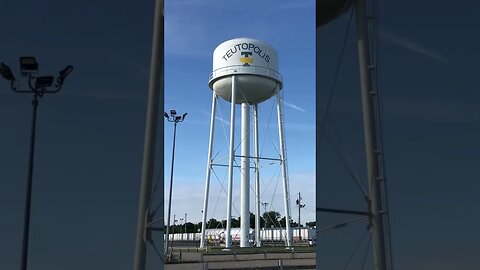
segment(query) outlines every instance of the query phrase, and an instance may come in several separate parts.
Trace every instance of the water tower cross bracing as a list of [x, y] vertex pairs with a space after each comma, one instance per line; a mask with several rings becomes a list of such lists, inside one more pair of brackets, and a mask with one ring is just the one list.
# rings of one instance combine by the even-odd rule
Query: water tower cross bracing
[[[230, 130], [228, 168], [227, 207], [226, 242], [225, 247], [230, 248], [232, 244], [231, 230], [233, 175], [233, 165], [235, 157], [241, 157], [241, 181], [240, 194], [241, 198], [240, 221], [240, 247], [250, 247], [249, 238], [250, 217], [249, 204], [249, 197], [250, 161], [253, 160], [255, 176], [255, 241], [257, 246], [261, 246], [260, 237], [260, 178], [259, 165], [258, 124], [258, 109], [257, 105], [275, 96], [276, 102], [280, 150], [279, 162], [281, 163], [284, 197], [284, 206], [286, 221], [286, 245], [291, 247], [292, 237], [290, 226], [290, 210], [289, 187], [286, 158], [286, 151], [284, 135], [283, 102], [280, 93], [282, 89], [282, 77], [279, 72], [278, 57], [276, 50], [270, 45], [258, 40], [249, 38], [238, 38], [222, 42], [213, 52], [213, 69], [208, 82], [209, 86], [213, 91], [209, 144], [202, 223], [202, 233], [200, 247], [205, 247], [205, 235], [208, 210], [208, 203], [210, 179], [212, 167], [212, 154], [214, 135], [216, 104], [218, 97], [230, 102]], [[235, 109], [236, 105], [241, 105], [241, 155], [236, 155], [234, 151]], [[253, 106], [253, 132], [254, 154], [250, 154], [250, 110]]]

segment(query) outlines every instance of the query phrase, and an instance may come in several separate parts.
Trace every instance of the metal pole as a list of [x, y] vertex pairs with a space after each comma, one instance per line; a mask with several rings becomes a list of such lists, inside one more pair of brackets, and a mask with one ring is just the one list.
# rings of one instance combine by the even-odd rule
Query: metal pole
[[250, 221], [249, 202], [250, 172], [250, 105], [246, 102], [241, 104], [241, 112], [242, 116], [241, 121], [241, 156], [242, 154], [241, 163], [241, 213], [240, 236], [240, 247], [249, 247], [249, 237]]
[[282, 166], [283, 185], [284, 195], [284, 203], [286, 219], [286, 234], [287, 246], [291, 248], [291, 238], [290, 217], [290, 206], [289, 185], [287, 167], [286, 160], [287, 162], [286, 153], [286, 148], [284, 134], [284, 124], [282, 103], [280, 95], [280, 87], [278, 86], [276, 91], [278, 123], [279, 134], [280, 150], [280, 154]]
[[180, 240], [183, 241], [183, 227], [185, 226], [182, 226], [182, 221], [183, 223], [184, 218], [180, 218], [180, 224], [179, 222], [180, 228]]
[[[148, 210], [152, 186], [155, 157], [155, 151], [157, 124], [158, 110], [160, 105], [163, 112], [163, 102], [159, 105], [160, 95], [163, 95], [163, 71], [164, 31], [163, 0], [156, 0], [155, 9], [154, 23], [152, 47], [152, 54], [150, 68], [149, 90], [147, 104], [146, 124], [144, 146], [143, 162], [138, 213], [136, 240], [134, 263], [133, 270], [144, 270], [146, 263], [146, 224], [149, 220]], [[159, 139], [161, 146], [159, 151], [163, 153], [163, 119], [161, 125], [159, 132], [160, 136]], [[163, 254], [163, 233], [161, 233], [160, 253]], [[159, 216], [163, 227], [163, 207], [161, 207]], [[159, 184], [159, 194], [163, 194], [163, 184]], [[160, 155], [159, 163], [163, 165], [163, 156]], [[160, 166], [160, 175], [163, 175], [163, 166]]]
[[210, 130], [210, 134], [208, 150], [207, 170], [206, 173], [205, 188], [204, 201], [202, 217], [202, 226], [200, 244], [200, 248], [204, 248], [205, 245], [206, 222], [208, 203], [209, 191], [210, 179], [212, 167], [212, 153], [213, 149], [214, 131], [215, 120], [216, 106], [217, 97], [214, 91], [212, 91], [212, 106], [211, 115]]
[[266, 208], [269, 203], [267, 202], [263, 202], [262, 204], [264, 207], [264, 211], [266, 214], [267, 210]]
[[259, 153], [258, 130], [258, 108], [257, 104], [253, 104], [254, 110], [254, 155], [257, 157], [254, 159], [255, 165], [255, 194], [256, 198], [255, 209], [256, 210], [255, 217], [255, 241], [257, 247], [261, 247], [260, 232], [260, 187], [259, 164]]
[[226, 248], [230, 248], [232, 243], [231, 242], [231, 219], [232, 199], [233, 177], [233, 171], [234, 149], [234, 136], [235, 116], [236, 82], [236, 78], [234, 74], [232, 77], [232, 88], [231, 105], [230, 130], [229, 153], [229, 169], [228, 167], [229, 173], [228, 183], [227, 206], [227, 213], [226, 236]]
[[[176, 223], [177, 219], [176, 221], [176, 216], [174, 213], [173, 222], [173, 229], [172, 242], [172, 244], [175, 239], [175, 235]], [[167, 250], [167, 255], [168, 253], [168, 248]], [[168, 233], [167, 236], [169, 236]], [[173, 247], [173, 244], [172, 245]]]
[[355, 0], [354, 3], [356, 11], [357, 33], [357, 43], [359, 55], [359, 63], [363, 117], [366, 155], [369, 187], [369, 192], [372, 232], [374, 261], [376, 270], [387, 270], [386, 261], [383, 216], [382, 212], [381, 198], [379, 182], [380, 178], [379, 171], [376, 131], [374, 109], [374, 97], [375, 93], [372, 84], [372, 79], [370, 71], [370, 62], [369, 49], [366, 19], [366, 5], [364, 0]]
[[36, 128], [36, 120], [38, 104], [38, 95], [36, 91], [33, 97], [32, 104], [33, 108], [32, 117], [31, 131], [30, 140], [29, 159], [28, 164], [27, 183], [26, 192], [26, 198], [24, 214], [24, 219], [23, 234], [22, 243], [21, 266], [21, 270], [27, 270], [28, 257], [29, 237], [30, 218], [31, 206], [31, 199], [33, 179], [34, 157], [35, 142]]
[[165, 249], [166, 254], [168, 254], [169, 242], [169, 229], [170, 223], [171, 209], [172, 193], [173, 179], [174, 159], [175, 152], [176, 132], [177, 123], [178, 122], [174, 121], [174, 132], [173, 141], [172, 154], [171, 171], [170, 178], [169, 197], [168, 209], [167, 220], [167, 229], [166, 235], [167, 233]]
[[303, 240], [301, 238], [301, 224], [300, 226], [301, 222], [301, 196], [299, 191], [298, 196], [298, 232], [299, 240]]

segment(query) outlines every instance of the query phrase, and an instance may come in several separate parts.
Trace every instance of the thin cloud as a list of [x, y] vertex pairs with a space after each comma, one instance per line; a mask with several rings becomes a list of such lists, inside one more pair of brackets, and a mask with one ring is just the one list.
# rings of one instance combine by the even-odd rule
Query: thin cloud
[[194, 57], [209, 57], [212, 49], [208, 46], [210, 38], [208, 24], [208, 19], [203, 16], [198, 12], [199, 6], [205, 6], [207, 1], [169, 1], [165, 8], [166, 17], [165, 18], [165, 55], [176, 55]]
[[219, 120], [224, 123], [228, 125], [230, 125], [230, 122], [226, 120], [225, 120], [222, 118], [217, 116], [215, 117], [218, 121]]
[[[230, 122], [218, 116], [215, 116], [215, 120], [216, 119], [228, 125], [230, 125]], [[203, 113], [209, 116], [210, 117], [211, 117], [211, 113], [204, 110], [199, 110]]]
[[66, 91], [62, 94], [70, 97], [81, 98], [85, 98], [98, 100], [103, 101], [112, 101], [125, 102], [135, 104], [143, 104], [146, 100], [147, 94], [142, 95], [138, 95], [135, 91], [124, 89], [126, 90], [110, 90], [106, 89], [84, 90], [79, 90], [75, 89], [72, 91]]
[[285, 101], [284, 100], [284, 105], [293, 109], [297, 110], [301, 112], [306, 113], [306, 110], [302, 108], [291, 103], [289, 103]]
[[409, 50], [415, 53], [420, 54], [429, 58], [443, 63], [447, 63], [449, 61], [444, 56], [437, 52], [429, 48], [427, 48], [408, 38], [399, 36], [383, 30], [380, 33], [381, 37], [390, 42], [401, 47]]
[[315, 1], [289, 1], [285, 2], [279, 2], [275, 5], [271, 7], [271, 10], [279, 11], [280, 10], [286, 10], [290, 11], [293, 9], [303, 9], [314, 8], [315, 4]]
[[126, 57], [119, 55], [110, 55], [110, 58], [117, 63], [131, 70], [132, 72], [131, 74], [135, 75], [138, 79], [140, 79], [144, 80], [149, 78], [150, 71], [149, 66], [146, 65], [138, 61], [138, 59], [134, 59], [127, 57]]

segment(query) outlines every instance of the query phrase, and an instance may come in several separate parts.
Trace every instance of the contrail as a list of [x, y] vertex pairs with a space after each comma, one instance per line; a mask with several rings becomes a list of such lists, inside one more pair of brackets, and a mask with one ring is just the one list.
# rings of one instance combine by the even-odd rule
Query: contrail
[[447, 63], [449, 61], [439, 53], [431, 49], [426, 48], [412, 40], [407, 38], [398, 36], [383, 30], [379, 32], [381, 36], [388, 41], [394, 44], [407, 49], [418, 54], [424, 55], [429, 58], [443, 63]]
[[285, 101], [284, 100], [284, 104], [289, 107], [296, 110], [306, 113], [306, 109], [305, 111], [304, 109], [293, 104], [289, 103]]

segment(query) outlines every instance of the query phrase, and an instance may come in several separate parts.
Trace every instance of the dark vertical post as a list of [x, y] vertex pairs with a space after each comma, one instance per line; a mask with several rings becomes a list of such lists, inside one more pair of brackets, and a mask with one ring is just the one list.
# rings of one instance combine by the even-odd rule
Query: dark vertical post
[[[174, 159], [175, 149], [176, 135], [176, 131], [177, 123], [175, 120], [174, 125], [174, 129], [173, 144], [172, 153], [171, 172], [170, 177], [169, 198], [168, 208], [167, 219], [167, 231], [166, 242], [165, 251], [168, 255], [169, 241], [169, 233], [170, 221], [171, 209], [172, 193], [173, 179]], [[174, 227], [175, 225], [175, 216], [174, 218]], [[175, 226], [174, 228], [174, 234], [175, 232]]]
[[[187, 213], [185, 213], [184, 224], [185, 229], [184, 233], [187, 233]], [[188, 241], [188, 238], [187, 239]]]
[[357, 42], [359, 58], [360, 79], [364, 129], [366, 156], [369, 187], [370, 210], [371, 216], [372, 234], [375, 270], [387, 270], [386, 261], [383, 217], [381, 201], [379, 166], [376, 131], [376, 124], [374, 110], [375, 103], [374, 98], [375, 92], [372, 86], [372, 78], [370, 70], [372, 67], [370, 61], [368, 38], [368, 31], [366, 21], [366, 5], [365, 0], [355, 0], [354, 3], [356, 11], [357, 33]]
[[[148, 210], [149, 206], [152, 187], [155, 156], [155, 150], [157, 129], [158, 111], [160, 105], [163, 109], [163, 103], [159, 105], [161, 99], [159, 94], [163, 94], [163, 73], [164, 31], [163, 0], [156, 0], [155, 5], [152, 50], [150, 69], [149, 88], [147, 104], [146, 123], [143, 157], [142, 173], [140, 191], [137, 226], [136, 241], [134, 263], [133, 270], [144, 270], [146, 263], [146, 224], [149, 220]], [[161, 124], [160, 135], [159, 140], [162, 146], [160, 150], [163, 154], [163, 124]], [[163, 206], [159, 214], [162, 226], [163, 224]], [[162, 243], [159, 245], [161, 254], [163, 247], [163, 233], [161, 232], [161, 238]], [[163, 194], [163, 184], [159, 184], [159, 194]], [[160, 170], [159, 174], [163, 176], [163, 166], [160, 166]], [[163, 155], [160, 155], [160, 160], [159, 164], [163, 164]]]
[[298, 232], [299, 240], [302, 240], [301, 235], [301, 224], [300, 226], [301, 222], [301, 196], [299, 191], [298, 196], [297, 202], [298, 206]]
[[36, 124], [36, 120], [38, 104], [38, 94], [39, 93], [35, 92], [33, 97], [32, 104], [33, 108], [30, 141], [29, 158], [27, 180], [26, 194], [26, 198], [24, 214], [24, 218], [23, 235], [22, 243], [21, 266], [21, 270], [26, 270], [27, 268], [28, 257], [29, 237], [30, 218], [31, 206], [31, 198], [33, 179], [34, 157], [35, 144]]

